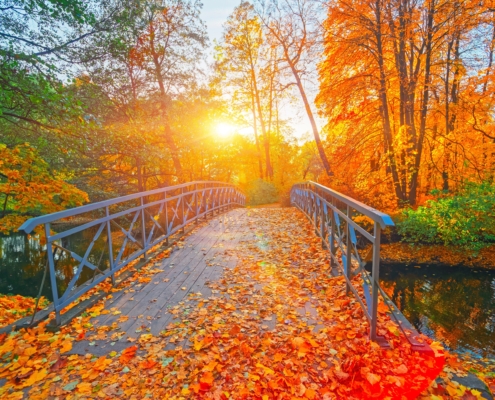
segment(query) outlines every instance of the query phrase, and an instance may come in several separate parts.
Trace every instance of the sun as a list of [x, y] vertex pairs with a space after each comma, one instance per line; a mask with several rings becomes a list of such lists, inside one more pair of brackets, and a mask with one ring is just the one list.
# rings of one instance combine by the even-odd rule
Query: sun
[[215, 133], [221, 138], [227, 138], [233, 135], [236, 129], [237, 128], [233, 125], [228, 123], [223, 122], [219, 123], [215, 126]]

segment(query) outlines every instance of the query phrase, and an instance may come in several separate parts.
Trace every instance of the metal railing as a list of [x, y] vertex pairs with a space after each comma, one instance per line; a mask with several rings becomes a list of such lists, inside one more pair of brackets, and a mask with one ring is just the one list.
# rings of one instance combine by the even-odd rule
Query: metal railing
[[[347, 283], [347, 292], [352, 291], [370, 323], [370, 339], [377, 342], [377, 320], [378, 298], [379, 293], [384, 294], [379, 285], [380, 250], [381, 230], [394, 225], [393, 221], [388, 215], [340, 193], [314, 182], [307, 182], [294, 185], [291, 191], [291, 202], [303, 212], [314, 225], [315, 231], [322, 239], [322, 245], [329, 248], [332, 268], [337, 267], [342, 273]], [[364, 296], [364, 302], [351, 280], [357, 273], [361, 273]], [[361, 257], [360, 250], [371, 252], [371, 277], [364, 268], [369, 261], [369, 257]]]
[[[115, 273], [143, 255], [146, 259], [146, 252], [163, 242], [168, 243], [168, 239], [189, 224], [203, 217], [228, 210], [235, 206], [245, 206], [245, 196], [233, 185], [220, 182], [202, 182], [198, 181], [125, 196], [30, 219], [18, 229], [29, 234], [38, 226], [43, 225], [46, 238], [47, 258], [50, 275], [50, 280], [57, 325], [61, 323], [61, 310], [78, 299], [101, 282], [110, 277], [115, 285]], [[84, 234], [87, 244], [76, 246], [73, 237]], [[64, 270], [56, 270], [56, 265], [61, 260], [66, 261]], [[52, 231], [55, 226], [70, 227], [66, 230], [56, 233]], [[64, 293], [60, 295], [58, 285], [61, 281], [65, 288]], [[67, 264], [68, 258], [72, 262]]]

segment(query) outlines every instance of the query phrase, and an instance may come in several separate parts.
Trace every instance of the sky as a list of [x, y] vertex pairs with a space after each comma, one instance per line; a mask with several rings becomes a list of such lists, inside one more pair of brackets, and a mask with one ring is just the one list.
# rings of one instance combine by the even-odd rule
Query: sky
[[[222, 26], [236, 6], [240, 4], [241, 0], [202, 0], [203, 5], [202, 14], [202, 20], [206, 23], [210, 41], [210, 45], [212, 49], [214, 39], [221, 40], [223, 30]], [[281, 117], [287, 119], [291, 119], [291, 124], [294, 130], [294, 136], [299, 140], [306, 140], [309, 138], [311, 126], [304, 111], [303, 103], [297, 101], [293, 104], [287, 104], [281, 111]], [[322, 126], [322, 121], [317, 120], [317, 125]]]
[[227, 19], [234, 9], [241, 1], [235, 0], [202, 0], [203, 5], [202, 18], [206, 22], [211, 43], [213, 43], [213, 39], [220, 40], [222, 33], [222, 25]]

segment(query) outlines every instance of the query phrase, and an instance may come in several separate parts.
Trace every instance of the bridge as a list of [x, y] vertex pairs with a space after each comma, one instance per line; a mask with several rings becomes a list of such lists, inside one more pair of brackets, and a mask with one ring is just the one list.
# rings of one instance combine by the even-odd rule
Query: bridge
[[[134, 341], [147, 346], [164, 337], [166, 349], [190, 349], [200, 351], [217, 338], [238, 337], [262, 337], [290, 332], [297, 338], [308, 337], [305, 347], [314, 348], [318, 332], [332, 335], [344, 346], [352, 346], [356, 338], [396, 352], [400, 345], [408, 349], [401, 357], [415, 356], [424, 373], [431, 378], [439, 373], [438, 355], [408, 322], [379, 285], [381, 232], [394, 224], [389, 216], [338, 192], [313, 182], [300, 183], [291, 189], [291, 208], [247, 208], [245, 195], [233, 185], [220, 182], [192, 182], [92, 204], [28, 220], [19, 228], [28, 234], [42, 227], [46, 238], [47, 258], [45, 276], [51, 287], [54, 304], [27, 323], [37, 323], [53, 314], [52, 329], [58, 329], [81, 315], [89, 319], [89, 328], [97, 333], [86, 338], [86, 329], [79, 329], [82, 335], [71, 350], [73, 354], [105, 355], [115, 351], [124, 353]], [[409, 387], [397, 379], [394, 391], [417, 395], [428, 380], [414, 385], [413, 363], [407, 368], [410, 378]], [[336, 382], [345, 381], [348, 368], [338, 363]], [[310, 349], [299, 348], [298, 357], [303, 357]], [[86, 243], [70, 239], [82, 234]], [[276, 373], [271, 367], [264, 365], [266, 374]], [[321, 367], [333, 361], [321, 359]], [[348, 321], [358, 318], [358, 325]], [[375, 382], [367, 375], [372, 388]], [[331, 348], [330, 357], [338, 351]]]

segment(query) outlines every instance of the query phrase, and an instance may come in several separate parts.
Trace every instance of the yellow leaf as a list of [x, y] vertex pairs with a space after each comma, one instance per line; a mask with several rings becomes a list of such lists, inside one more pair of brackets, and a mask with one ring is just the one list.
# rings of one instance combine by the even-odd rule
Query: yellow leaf
[[270, 375], [276, 373], [273, 370], [265, 366], [260, 363], [257, 363], [256, 366], [257, 367], [262, 369], [265, 373], [265, 375]]
[[189, 389], [187, 388], [182, 388], [181, 393], [184, 396], [186, 396], [190, 394], [191, 393]]
[[92, 392], [92, 387], [91, 383], [87, 382], [82, 382], [77, 385], [77, 392], [81, 393], [82, 394], [91, 394]]
[[36, 371], [23, 383], [23, 387], [29, 387], [45, 378], [48, 373], [46, 369], [43, 369]]
[[63, 353], [70, 351], [72, 348], [72, 342], [68, 340], [65, 340], [62, 345], [60, 352]]

